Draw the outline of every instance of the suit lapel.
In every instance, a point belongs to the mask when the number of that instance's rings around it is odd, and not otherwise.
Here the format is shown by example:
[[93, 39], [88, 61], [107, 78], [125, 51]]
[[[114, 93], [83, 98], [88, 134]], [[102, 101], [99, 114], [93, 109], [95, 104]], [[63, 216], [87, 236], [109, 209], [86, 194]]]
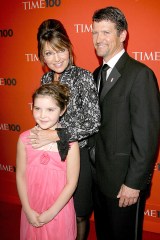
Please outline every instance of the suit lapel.
[[[105, 96], [109, 91], [115, 84], [118, 80], [122, 74], [124, 67], [126, 63], [130, 57], [129, 57], [128, 53], [125, 52], [118, 61], [113, 69], [110, 74], [107, 80], [103, 90], [102, 91], [100, 97], [100, 102], [102, 102]], [[99, 81], [100, 80], [96, 81], [99, 82]], [[100, 72], [100, 67], [99, 70]]]
[[108, 92], [114, 85], [117, 81], [121, 75], [116, 68], [117, 67], [114, 67], [109, 76], [102, 90], [100, 97], [100, 102], [103, 101], [103, 100], [105, 96]]
[[[111, 72], [107, 80], [106, 85], [105, 85], [103, 90], [102, 90], [100, 98], [100, 102], [102, 102], [105, 96], [118, 80], [122, 74], [123, 72], [124, 67], [126, 63], [130, 58], [128, 54], [128, 53], [125, 52], [121, 57]], [[99, 89], [99, 85], [101, 78], [100, 80], [101, 76], [100, 73], [102, 65], [101, 65], [97, 68], [96, 68], [93, 74], [97, 88], [98, 89]]]

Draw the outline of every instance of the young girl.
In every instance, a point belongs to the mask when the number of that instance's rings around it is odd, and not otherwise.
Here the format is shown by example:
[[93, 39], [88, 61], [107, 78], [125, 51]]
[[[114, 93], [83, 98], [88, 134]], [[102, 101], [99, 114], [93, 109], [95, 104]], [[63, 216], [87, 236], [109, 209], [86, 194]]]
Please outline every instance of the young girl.
[[[22, 204], [20, 236], [20, 240], [74, 240], [76, 237], [76, 219], [72, 196], [76, 188], [79, 174], [79, 165], [80, 160], [79, 153], [79, 147], [77, 142], [70, 143], [68, 153], [66, 159], [63, 159], [63, 151], [67, 149], [67, 144], [64, 140], [65, 148], [61, 149], [61, 145], [57, 146], [57, 142], [49, 144], [41, 148], [35, 149], [28, 142], [27, 136], [30, 134], [30, 130], [29, 130], [22, 133], [19, 138], [17, 146], [17, 165], [16, 176], [18, 193]], [[69, 99], [69, 92], [68, 87], [57, 82], [44, 85], [37, 89], [33, 95], [33, 116], [37, 124], [36, 128], [45, 129], [53, 129], [60, 128], [59, 119], [64, 113]]]

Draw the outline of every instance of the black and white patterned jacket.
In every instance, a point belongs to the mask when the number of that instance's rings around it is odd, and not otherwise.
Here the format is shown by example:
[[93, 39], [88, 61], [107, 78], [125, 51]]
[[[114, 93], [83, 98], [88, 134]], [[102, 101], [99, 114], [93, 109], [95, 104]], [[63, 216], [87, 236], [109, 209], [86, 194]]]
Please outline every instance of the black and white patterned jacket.
[[[94, 82], [93, 78], [92, 73], [87, 70], [81, 68], [74, 65], [72, 65], [62, 74], [60, 78], [60, 82], [68, 85], [70, 89], [71, 95], [67, 110], [60, 120], [61, 125], [63, 128], [67, 128], [68, 132], [70, 135], [70, 141], [78, 140], [80, 147], [86, 146], [86, 138], [91, 135], [97, 132], [99, 128], [100, 124], [100, 111], [99, 107], [98, 94]], [[51, 71], [44, 74], [41, 80], [41, 84], [46, 84], [52, 82], [54, 73], [55, 72]]]

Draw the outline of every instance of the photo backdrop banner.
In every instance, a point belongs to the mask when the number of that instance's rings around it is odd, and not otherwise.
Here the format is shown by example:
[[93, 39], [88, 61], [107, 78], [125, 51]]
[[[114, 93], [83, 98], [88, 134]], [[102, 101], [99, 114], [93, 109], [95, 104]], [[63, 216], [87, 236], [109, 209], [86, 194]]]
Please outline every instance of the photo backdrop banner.
[[[0, 126], [0, 199], [6, 201], [11, 201], [19, 204], [19, 199], [17, 194], [15, 177], [16, 165], [16, 146], [18, 137], [21, 132], [33, 127], [35, 123], [32, 118], [31, 103], [31, 97], [33, 92], [40, 84], [40, 80], [44, 72], [38, 59], [36, 34], [38, 27], [43, 20], [50, 18], [55, 18], [60, 20], [64, 25], [69, 35], [74, 47], [75, 59], [75, 63], [79, 66], [92, 71], [99, 65], [92, 42], [91, 25], [92, 16], [94, 11], [100, 8], [108, 6], [114, 6], [120, 8], [126, 16], [129, 27], [129, 39], [127, 49], [128, 53], [134, 58], [144, 63], [154, 70], [160, 85], [160, 46], [159, 42], [160, 30], [159, 26], [160, 18], [159, 10], [160, 8], [160, 1], [152, 0], [89, 0], [85, 1], [79, 0], [36, 0], [32, 1], [8, 0], [2, 0], [0, 4], [0, 91], [1, 103]], [[148, 231], [160, 232], [160, 153], [156, 161], [153, 177], [151, 192], [150, 196], [147, 200], [146, 208], [144, 213], [145, 217], [144, 225], [144, 229]]]

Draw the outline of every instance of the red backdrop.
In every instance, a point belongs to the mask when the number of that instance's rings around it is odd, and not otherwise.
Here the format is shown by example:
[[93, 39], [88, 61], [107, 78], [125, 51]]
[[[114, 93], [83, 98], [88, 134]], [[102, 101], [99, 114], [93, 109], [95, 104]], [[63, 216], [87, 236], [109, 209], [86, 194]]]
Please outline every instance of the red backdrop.
[[[158, 79], [160, 79], [160, 47], [159, 43], [160, 29], [159, 27], [160, 17], [159, 11], [160, 7], [160, 2], [155, 0], [152, 1], [148, 0], [91, 0], [84, 1], [78, 0], [36, 0], [32, 1], [8, 0], [2, 0], [0, 6], [0, 91], [1, 103], [0, 126], [0, 182], [1, 186], [0, 191], [0, 200], [19, 202], [18, 196], [16, 191], [15, 174], [16, 143], [20, 132], [32, 127], [34, 123], [32, 118], [31, 107], [31, 96], [33, 92], [39, 85], [43, 71], [37, 55], [37, 43], [36, 39], [37, 29], [40, 23], [47, 18], [56, 18], [63, 22], [74, 46], [74, 50], [76, 57], [76, 64], [89, 70], [93, 71], [99, 64], [93, 48], [91, 32], [91, 18], [95, 10], [110, 5], [118, 7], [123, 11], [127, 18], [129, 26], [129, 41], [127, 49], [130, 55], [134, 58], [146, 64], [153, 69]], [[145, 212], [144, 230], [146, 230], [160, 233], [160, 196], [160, 156], [159, 154], [155, 167], [151, 194], [147, 201]]]

